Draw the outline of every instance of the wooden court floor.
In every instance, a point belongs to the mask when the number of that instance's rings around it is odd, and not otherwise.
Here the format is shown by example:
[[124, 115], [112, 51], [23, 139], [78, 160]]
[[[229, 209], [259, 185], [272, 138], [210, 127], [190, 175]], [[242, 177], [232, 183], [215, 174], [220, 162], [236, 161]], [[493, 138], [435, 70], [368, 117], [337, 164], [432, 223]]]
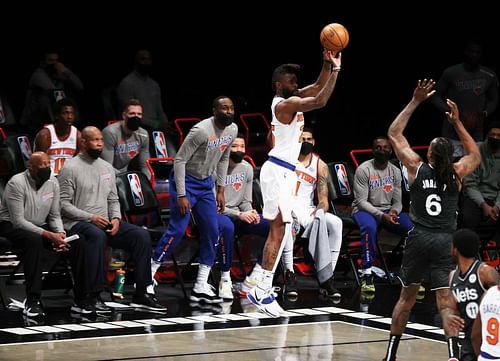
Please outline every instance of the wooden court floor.
[[[126, 321], [95, 322], [46, 326], [31, 326], [22, 328], [0, 329], [0, 333], [10, 332], [20, 334], [25, 337], [31, 334], [43, 334], [48, 341], [20, 342], [0, 345], [0, 360], [83, 360], [279, 360], [344, 360], [349, 361], [382, 360], [387, 345], [389, 318], [335, 307], [289, 309], [285, 316], [275, 320], [256, 312], [220, 315], [211, 314], [187, 317], [142, 319]], [[441, 329], [434, 326], [410, 322], [408, 329], [400, 344], [398, 355], [399, 360], [443, 360], [447, 358], [447, 351]], [[84, 337], [93, 333], [88, 330], [100, 330], [101, 336]], [[161, 332], [171, 324], [177, 325], [171, 331]]]

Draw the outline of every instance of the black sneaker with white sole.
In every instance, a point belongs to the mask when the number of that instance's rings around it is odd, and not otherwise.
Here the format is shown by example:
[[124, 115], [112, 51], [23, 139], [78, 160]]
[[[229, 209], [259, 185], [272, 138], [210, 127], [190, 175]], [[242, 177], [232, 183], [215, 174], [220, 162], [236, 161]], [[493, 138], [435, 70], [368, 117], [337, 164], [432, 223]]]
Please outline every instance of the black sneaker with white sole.
[[111, 313], [112, 311], [112, 309], [103, 302], [99, 295], [92, 299], [92, 300], [95, 310], [96, 313], [100, 314]]
[[320, 293], [329, 298], [341, 298], [341, 293], [334, 286], [334, 280], [332, 276], [331, 278], [321, 284], [319, 289]]
[[155, 296], [156, 295], [145, 293], [142, 295], [135, 295], [132, 300], [130, 304], [130, 306], [138, 308], [143, 309], [160, 312], [166, 312], [167, 308], [160, 304]]
[[87, 299], [83, 299], [85, 300], [75, 301], [75, 302], [71, 308], [71, 312], [73, 313], [86, 314], [95, 314], [96, 312], [94, 305]]
[[28, 317], [41, 317], [45, 316], [41, 303], [39, 299], [32, 298], [28, 298], [25, 302], [24, 310], [23, 311], [23, 315], [27, 316]]

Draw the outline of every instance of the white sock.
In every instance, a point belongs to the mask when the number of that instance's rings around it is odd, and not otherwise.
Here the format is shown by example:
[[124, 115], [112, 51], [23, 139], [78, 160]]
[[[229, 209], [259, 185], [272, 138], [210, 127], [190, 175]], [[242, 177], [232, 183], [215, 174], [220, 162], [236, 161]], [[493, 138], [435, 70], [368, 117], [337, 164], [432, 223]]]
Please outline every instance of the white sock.
[[262, 283], [263, 289], [267, 289], [272, 288], [272, 284], [274, 275], [274, 272], [266, 270], [263, 270], [262, 279]]
[[223, 271], [225, 272], [221, 272], [221, 280], [224, 281], [231, 281], [230, 272], [231, 271]]
[[199, 267], [196, 282], [198, 284], [204, 284], [208, 283], [208, 277], [211, 269], [212, 268], [208, 266], [203, 264], [199, 264]]
[[263, 268], [262, 268], [260, 264], [256, 263], [254, 267], [254, 268], [249, 276], [249, 278], [259, 281], [262, 279]]
[[157, 271], [161, 265], [161, 263], [157, 262], [152, 259], [151, 262], [151, 271], [152, 279], [154, 279], [154, 277]]

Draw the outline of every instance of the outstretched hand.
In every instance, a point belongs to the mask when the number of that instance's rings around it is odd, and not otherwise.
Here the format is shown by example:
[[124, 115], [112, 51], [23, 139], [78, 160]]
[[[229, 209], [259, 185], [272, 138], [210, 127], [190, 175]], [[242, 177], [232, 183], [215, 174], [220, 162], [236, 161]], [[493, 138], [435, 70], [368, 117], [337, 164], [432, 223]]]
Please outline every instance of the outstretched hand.
[[422, 80], [418, 80], [417, 86], [414, 91], [413, 98], [415, 100], [419, 102], [419, 103], [431, 97], [435, 92], [436, 91], [432, 89], [435, 85], [435, 81], [431, 79], [426, 79]]
[[337, 53], [330, 50], [324, 49], [323, 56], [324, 60], [330, 63], [331, 63], [334, 68], [340, 68], [341, 66], [341, 52], [339, 52]]
[[451, 124], [456, 123], [458, 120], [459, 122], [459, 111], [456, 103], [449, 99], [446, 100], [448, 106], [450, 109], [450, 111], [445, 113], [448, 120]]

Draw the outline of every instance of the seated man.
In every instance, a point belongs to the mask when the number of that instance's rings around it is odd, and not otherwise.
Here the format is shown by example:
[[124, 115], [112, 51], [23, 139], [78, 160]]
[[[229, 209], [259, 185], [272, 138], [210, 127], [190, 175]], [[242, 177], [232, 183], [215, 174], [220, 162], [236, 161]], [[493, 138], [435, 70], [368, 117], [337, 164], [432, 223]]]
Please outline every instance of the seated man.
[[[460, 212], [460, 227], [465, 228], [476, 229], [482, 220], [488, 221], [492, 224], [496, 224], [498, 230], [500, 227], [499, 218], [500, 208], [500, 183], [499, 179], [500, 173], [500, 122], [491, 122], [489, 128], [486, 141], [477, 143], [481, 154], [481, 162], [479, 167], [471, 174], [464, 178], [464, 195], [462, 201]], [[497, 232], [497, 241], [499, 240]]]
[[363, 262], [362, 267], [361, 288], [362, 292], [374, 293], [375, 289], [372, 272], [372, 265], [375, 257], [377, 237], [377, 233], [379, 225], [394, 233], [404, 236], [414, 227], [407, 213], [402, 212], [401, 173], [397, 167], [389, 162], [392, 152], [391, 144], [386, 136], [379, 136], [373, 140], [373, 158], [362, 163], [355, 172], [353, 189], [354, 195], [352, 216], [360, 228], [361, 240], [361, 249]]
[[70, 235], [76, 233], [85, 238], [87, 259], [87, 282], [89, 286], [92, 299], [97, 309], [106, 307], [100, 299], [100, 293], [104, 288], [105, 282], [104, 259], [105, 249], [107, 245], [129, 251], [134, 264], [136, 289], [131, 306], [157, 311], [163, 311], [167, 309], [159, 304], [154, 294], [147, 293], [147, 287], [152, 284], [150, 269], [151, 245], [150, 235], [147, 231], [140, 227], [121, 221], [120, 205], [117, 193], [115, 173], [111, 165], [99, 158], [103, 147], [103, 138], [100, 130], [94, 127], [85, 127], [81, 133], [80, 154], [66, 162], [65, 166], [59, 176], [59, 181], [61, 189], [61, 206], [64, 224]]
[[[308, 231], [308, 228], [319, 215], [317, 211], [322, 210], [328, 235], [323, 239], [317, 238], [315, 244], [309, 243], [309, 249], [314, 248], [314, 252], [310, 252], [314, 258], [321, 293], [328, 297], [337, 298], [341, 297], [340, 293], [334, 286], [334, 272], [339, 255], [342, 241], [342, 219], [328, 212], [329, 206], [327, 180], [329, 176], [328, 166], [317, 154], [313, 153], [315, 142], [313, 131], [305, 127], [302, 132], [301, 139], [302, 144], [295, 172], [297, 173], [298, 181], [294, 198], [293, 211], [299, 224]], [[284, 293], [289, 297], [297, 297], [297, 293], [293, 263], [293, 238], [288, 238], [284, 248], [282, 258], [285, 268], [285, 286]], [[314, 206], [315, 193], [319, 202]]]
[[35, 140], [35, 151], [41, 151], [49, 154], [52, 172], [57, 176], [64, 165], [65, 161], [73, 157], [78, 151], [78, 142], [80, 137], [80, 133], [73, 123], [75, 121], [76, 105], [70, 98], [64, 98], [57, 102], [54, 110], [55, 118], [54, 124], [47, 125], [37, 133]]
[[113, 166], [117, 174], [128, 171], [132, 162], [139, 162], [133, 166], [150, 178], [150, 173], [146, 165], [146, 160], [150, 158], [149, 147], [149, 136], [147, 131], [141, 127], [143, 113], [143, 109], [140, 101], [136, 99], [130, 99], [125, 103], [122, 115], [123, 120], [109, 125], [103, 129], [104, 147], [102, 151], [102, 158]]
[[[70, 244], [65, 242], [65, 234], [60, 214], [59, 193], [59, 185], [57, 181], [51, 174], [49, 157], [44, 152], [34, 152], [29, 159], [28, 170], [13, 176], [7, 184], [0, 207], [0, 235], [8, 238], [23, 249], [24, 268], [25, 276], [26, 300], [23, 312], [24, 316], [33, 317], [44, 316], [44, 311], [40, 302], [42, 283], [42, 252], [44, 246], [50, 246], [55, 252], [65, 252], [70, 250]], [[81, 262], [82, 252], [77, 251], [82, 243], [79, 239], [71, 243], [70, 258], [74, 274], [75, 285], [75, 300], [77, 303], [83, 286], [77, 265]]]
[[[240, 236], [246, 234], [254, 234], [266, 238], [269, 230], [269, 224], [252, 206], [252, 196], [253, 168], [247, 161], [243, 160], [245, 153], [245, 141], [243, 135], [238, 134], [231, 146], [229, 161], [224, 190], [225, 200], [225, 206], [223, 214], [218, 215], [218, 221], [221, 234], [219, 241], [219, 245], [222, 255], [222, 261], [221, 268], [222, 272], [219, 287], [219, 296], [225, 300], [229, 300], [233, 299], [232, 288], [232, 284], [230, 276], [230, 270], [232, 263], [232, 253], [234, 241], [234, 235], [236, 231]], [[246, 282], [250, 282], [251, 278], [247, 277]], [[256, 266], [256, 272], [260, 267]]]

